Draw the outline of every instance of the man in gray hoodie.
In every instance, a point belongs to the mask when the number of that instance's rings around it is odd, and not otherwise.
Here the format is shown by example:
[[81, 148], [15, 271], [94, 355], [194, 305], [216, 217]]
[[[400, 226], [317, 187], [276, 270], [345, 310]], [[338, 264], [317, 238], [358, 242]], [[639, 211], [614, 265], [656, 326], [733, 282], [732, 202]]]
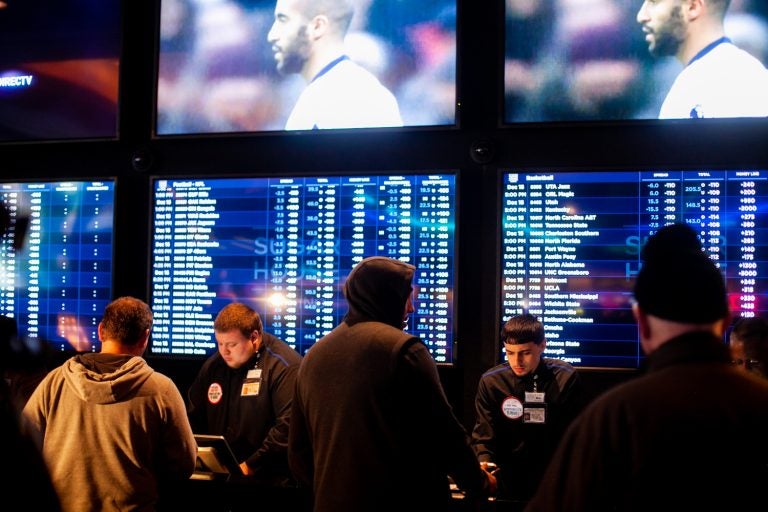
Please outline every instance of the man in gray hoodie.
[[48, 374], [32, 394], [23, 410], [25, 426], [40, 445], [64, 512], [113, 511], [155, 511], [162, 483], [189, 478], [195, 467], [196, 445], [180, 392], [171, 379], [153, 370], [142, 357], [147, 345], [152, 324], [152, 313], [147, 303], [132, 297], [121, 297], [109, 304], [98, 327], [101, 352], [76, 355]]

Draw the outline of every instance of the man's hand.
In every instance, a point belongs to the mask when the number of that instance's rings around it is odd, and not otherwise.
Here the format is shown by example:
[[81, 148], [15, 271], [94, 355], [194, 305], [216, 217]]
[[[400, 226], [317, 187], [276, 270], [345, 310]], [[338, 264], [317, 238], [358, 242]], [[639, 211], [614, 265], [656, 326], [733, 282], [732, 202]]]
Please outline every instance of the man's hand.
[[481, 469], [485, 472], [488, 482], [488, 492], [489, 496], [494, 496], [497, 494], [498, 488], [497, 480], [494, 474], [499, 470], [495, 463], [491, 462], [481, 462], [480, 465]]

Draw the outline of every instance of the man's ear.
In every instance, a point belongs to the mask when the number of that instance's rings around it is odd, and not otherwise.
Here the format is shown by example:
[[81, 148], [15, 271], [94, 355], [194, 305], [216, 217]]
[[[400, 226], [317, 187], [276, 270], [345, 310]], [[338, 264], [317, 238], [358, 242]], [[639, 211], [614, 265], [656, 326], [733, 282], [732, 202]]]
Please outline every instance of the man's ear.
[[732, 316], [730, 311], [725, 317], [718, 321], [716, 328], [718, 336], [724, 336], [732, 322]]
[[308, 37], [312, 40], [320, 39], [328, 32], [330, 23], [328, 17], [325, 15], [317, 15], [308, 23], [307, 27], [308, 31], [307, 33]]
[[696, 20], [709, 10], [712, 7], [706, 4], [710, 0], [684, 0], [682, 7], [684, 17], [688, 22]]
[[636, 302], [632, 304], [632, 312], [637, 324], [641, 339], [650, 337], [650, 325], [647, 317], [645, 313]]
[[260, 350], [263, 340], [263, 333], [254, 330], [252, 334], [252, 338], [251, 339], [253, 343], [256, 350]]
[[655, 348], [652, 341], [652, 331], [651, 322], [648, 316], [637, 303], [633, 303], [632, 306], [633, 316], [635, 317], [638, 328], [639, 339], [641, 348], [645, 354], [650, 354]]
[[151, 331], [151, 329], [147, 329], [144, 334], [143, 334], [141, 342], [140, 340], [140, 345], [142, 348], [142, 350], [146, 350], [146, 349], [148, 345], [148, 341], [150, 337]]

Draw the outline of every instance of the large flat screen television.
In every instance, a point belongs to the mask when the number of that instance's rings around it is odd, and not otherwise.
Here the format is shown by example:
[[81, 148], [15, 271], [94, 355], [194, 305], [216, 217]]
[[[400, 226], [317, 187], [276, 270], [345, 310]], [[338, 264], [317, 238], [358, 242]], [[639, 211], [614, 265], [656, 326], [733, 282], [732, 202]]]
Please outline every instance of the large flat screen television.
[[112, 297], [114, 188], [114, 180], [94, 181], [54, 181], [0, 182], [0, 197], [6, 210], [10, 213], [11, 227], [0, 243], [0, 314], [16, 320], [19, 337], [30, 349], [45, 347], [54, 351], [92, 352], [101, 349], [96, 328], [104, 309]]
[[109, 138], [117, 137], [119, 64], [121, 49], [121, 2], [117, 0], [62, 0], [54, 2], [39, 0], [5, 0], [0, 3], [0, 141], [28, 141]]
[[426, 173], [415, 174], [255, 177], [157, 177], [153, 179], [153, 218], [150, 272], [151, 304], [155, 317], [150, 349], [153, 355], [175, 357], [205, 357], [217, 350], [212, 324], [220, 308], [233, 301], [245, 302], [261, 314], [265, 329], [304, 354], [321, 337], [340, 323], [347, 310], [342, 291], [346, 276], [362, 258], [378, 255], [400, 259], [418, 267], [414, 281], [414, 311], [405, 330], [422, 338], [438, 363], [452, 364], [453, 353], [456, 252], [456, 173]]
[[762, 221], [768, 211], [768, 170], [727, 169], [671, 170], [624, 170], [611, 171], [525, 172], [510, 170], [502, 174], [501, 229], [501, 319], [526, 311], [536, 315], [543, 321], [547, 340], [545, 355], [561, 358], [581, 367], [636, 369], [644, 360], [631, 307], [634, 279], [641, 265], [640, 251], [647, 238], [667, 223], [686, 222], [695, 228], [706, 252], [722, 270], [726, 282], [732, 317], [768, 316], [768, 230]]
[[[395, 0], [348, 0], [336, 2], [314, 2], [303, 0], [161, 0], [157, 48], [155, 135], [160, 136], [189, 134], [428, 126], [453, 126], [456, 122], [456, 0], [425, 0], [414, 2]], [[333, 6], [333, 11], [325, 11], [323, 6]]]
[[[550, 1], [546, 0], [505, 0], [504, 123], [570, 122], [672, 118], [735, 118], [768, 116], [768, 72], [764, 68], [768, 63], [768, 2], [754, 0], [732, 1], [723, 16], [719, 11], [726, 2], [698, 2], [684, 12], [680, 2], [609, 0]], [[688, 34], [697, 41], [686, 41], [683, 34]], [[719, 39], [723, 33], [729, 40]]]

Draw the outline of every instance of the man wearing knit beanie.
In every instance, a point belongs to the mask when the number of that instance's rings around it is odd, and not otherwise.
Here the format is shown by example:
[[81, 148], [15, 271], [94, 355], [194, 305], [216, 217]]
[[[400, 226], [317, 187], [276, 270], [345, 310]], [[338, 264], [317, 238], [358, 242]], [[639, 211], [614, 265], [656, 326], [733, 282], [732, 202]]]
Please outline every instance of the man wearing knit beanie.
[[730, 319], [725, 284], [721, 272], [704, 252], [694, 230], [686, 224], [673, 224], [663, 228], [650, 238], [641, 253], [642, 266], [635, 283], [633, 312], [638, 324], [641, 344], [645, 353], [649, 355], [661, 344], [668, 340], [671, 332], [694, 331], [708, 331], [721, 339]]
[[[525, 511], [678, 510], [747, 510], [754, 506], [754, 492], [768, 482], [768, 382], [732, 367], [724, 334], [730, 317], [723, 274], [703, 251], [695, 231], [685, 223], [663, 227], [649, 239], [642, 251], [642, 267], [635, 282], [633, 308], [642, 349], [648, 357], [645, 373], [611, 389], [589, 405], [566, 432], [538, 490]], [[728, 441], [738, 439], [738, 447]]]

